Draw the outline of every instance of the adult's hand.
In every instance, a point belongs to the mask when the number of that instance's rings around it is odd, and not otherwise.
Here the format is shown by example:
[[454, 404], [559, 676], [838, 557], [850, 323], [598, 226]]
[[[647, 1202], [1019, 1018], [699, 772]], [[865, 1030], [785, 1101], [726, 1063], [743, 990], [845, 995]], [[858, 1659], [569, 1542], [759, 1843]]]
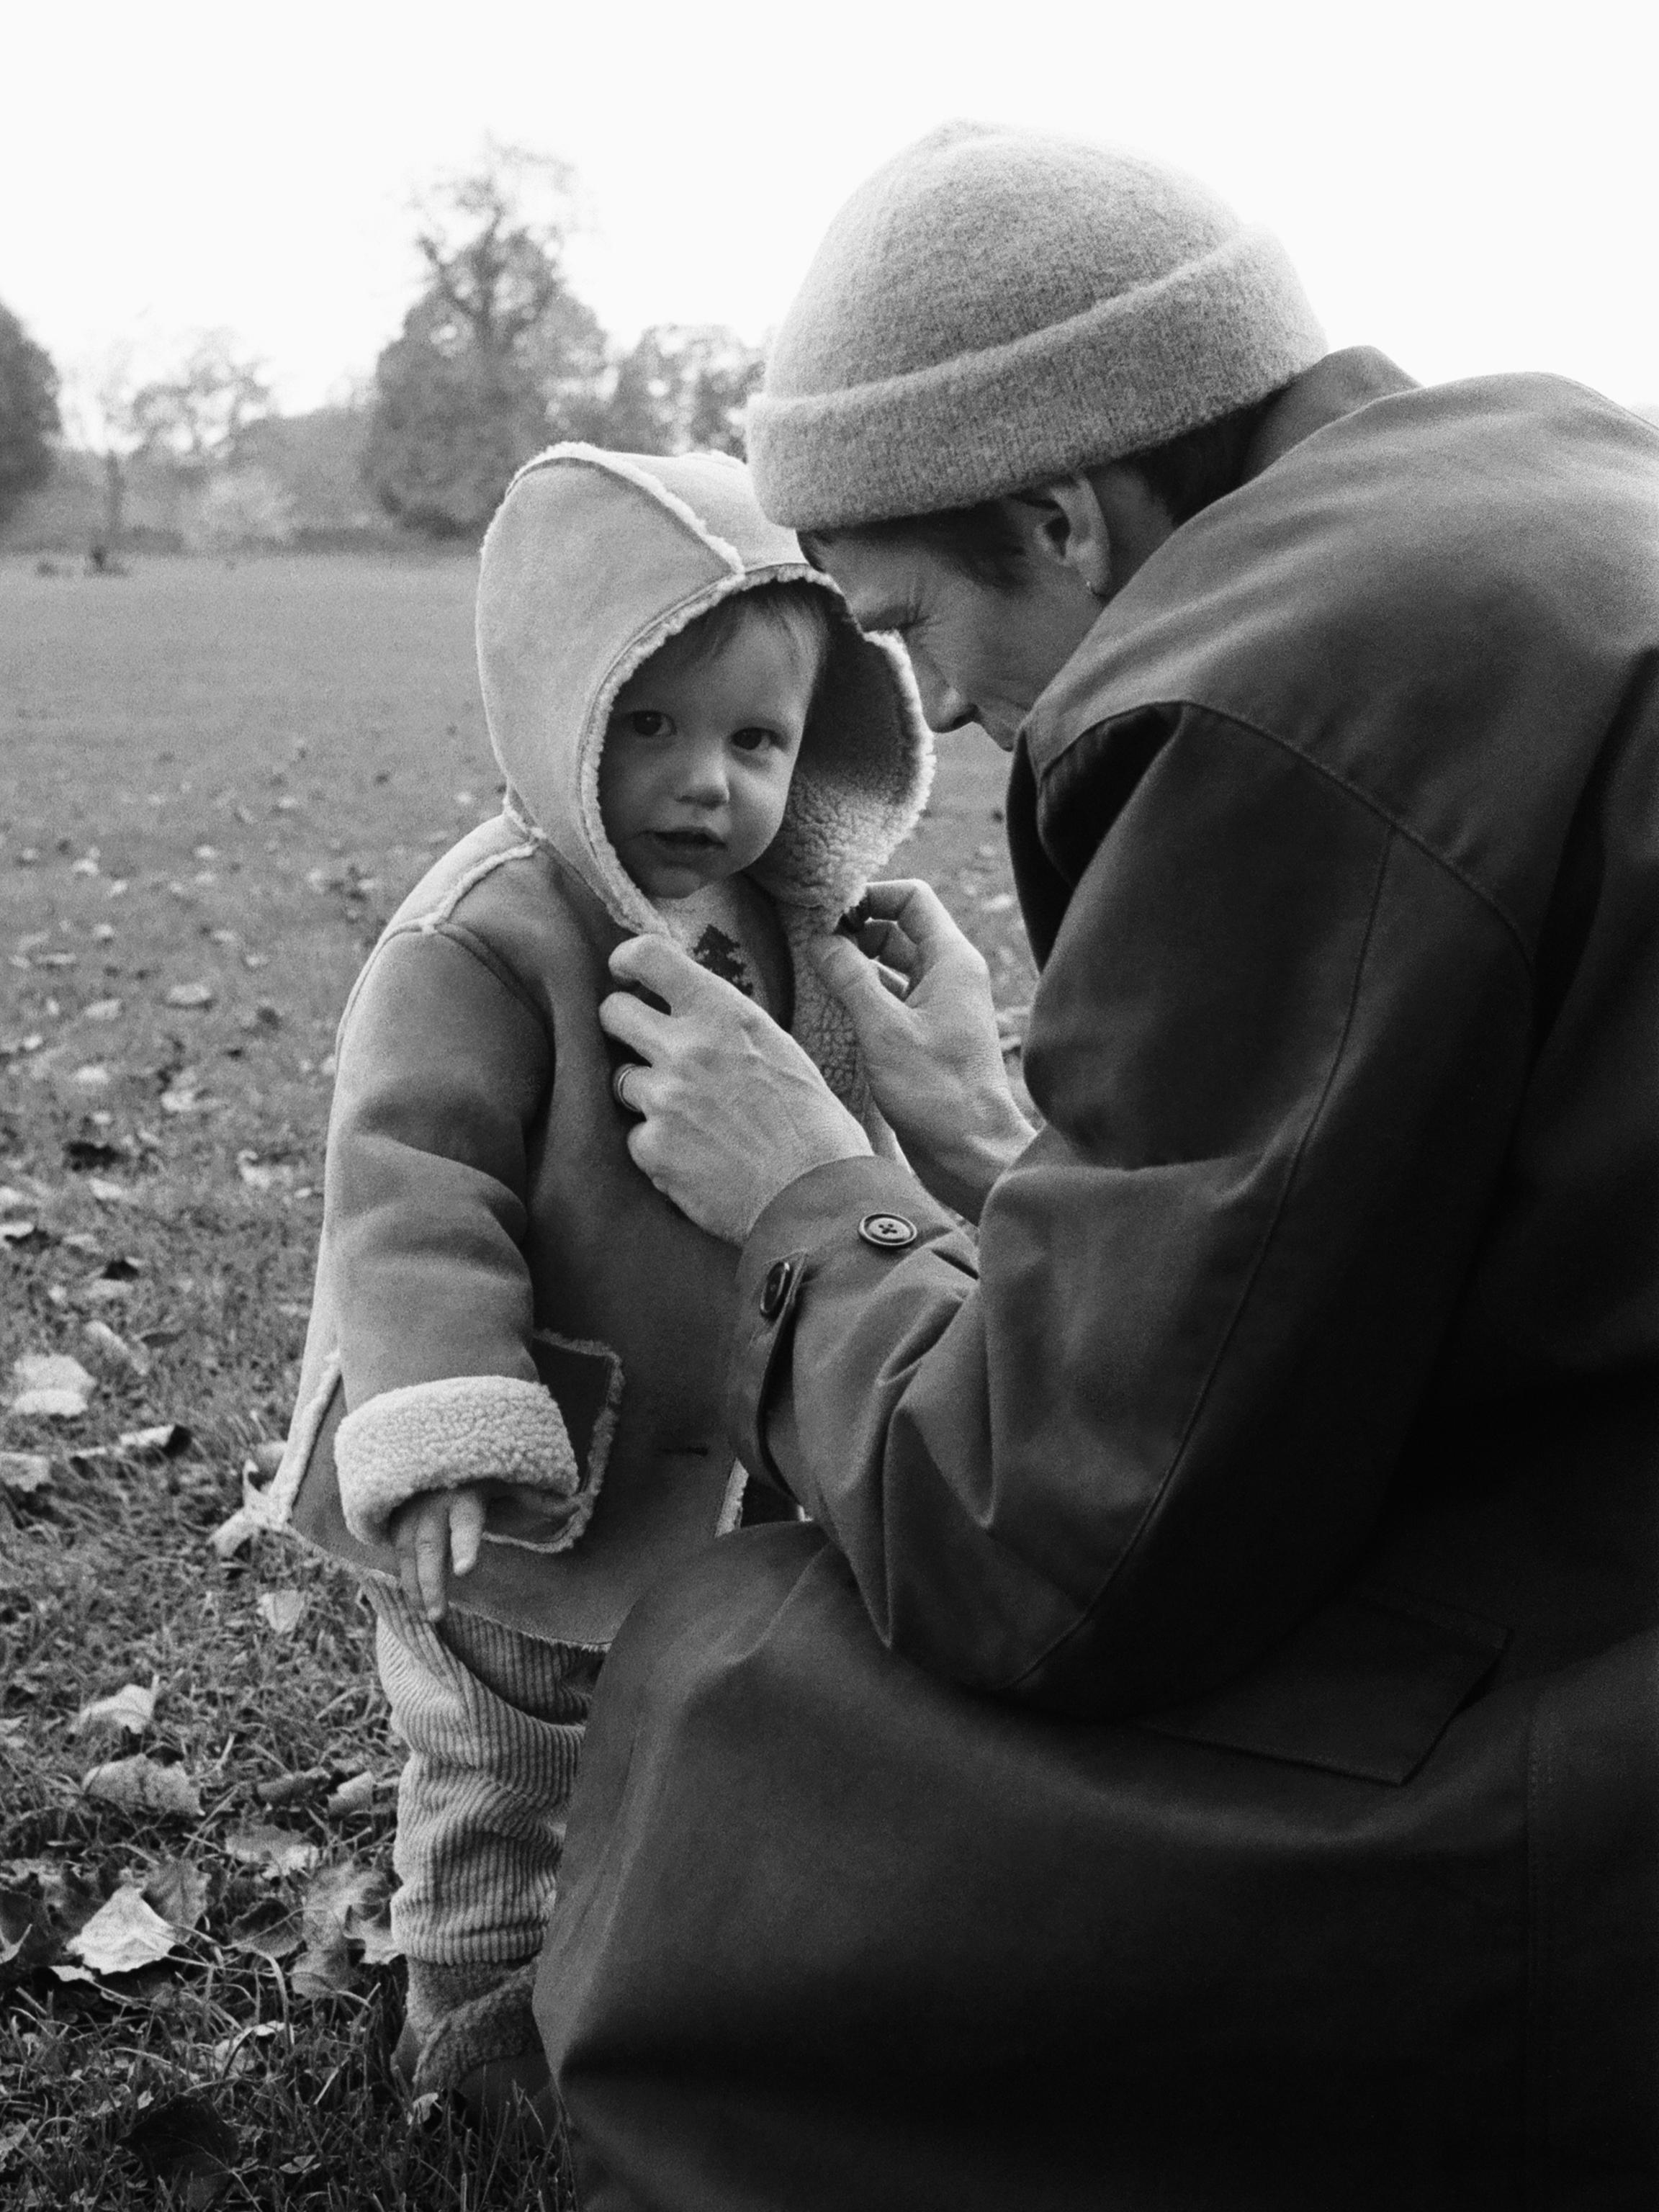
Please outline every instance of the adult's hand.
[[[936, 1197], [976, 1221], [994, 1182], [1036, 1134], [1013, 1098], [998, 1034], [988, 966], [929, 885], [913, 879], [873, 884], [856, 946], [844, 939], [830, 939], [815, 951], [820, 974], [845, 1006], [855, 1028], [873, 1095], [921, 1180]], [[900, 978], [899, 991], [884, 986], [873, 958]]]
[[622, 984], [641, 986], [667, 1005], [665, 1014], [624, 990], [606, 997], [599, 1009], [601, 1024], [640, 1063], [626, 1078], [627, 1102], [641, 1117], [628, 1135], [629, 1149], [637, 1166], [692, 1220], [719, 1238], [741, 1244], [764, 1206], [793, 1181], [817, 1165], [871, 1153], [864, 1128], [832, 1095], [809, 1056], [754, 1002], [662, 936], [644, 936], [625, 942], [611, 955], [611, 972]]

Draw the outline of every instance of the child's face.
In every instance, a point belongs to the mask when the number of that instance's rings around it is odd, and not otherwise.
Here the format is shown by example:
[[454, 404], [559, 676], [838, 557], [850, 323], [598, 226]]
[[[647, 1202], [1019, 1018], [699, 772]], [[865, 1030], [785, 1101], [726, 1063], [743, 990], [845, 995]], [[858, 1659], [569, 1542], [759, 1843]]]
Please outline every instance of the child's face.
[[677, 653], [672, 640], [622, 688], [611, 714], [599, 773], [599, 804], [606, 835], [630, 877], [650, 898], [676, 900], [748, 867], [767, 849], [780, 827], [808, 714], [815, 674], [811, 656], [790, 634], [752, 618], [722, 648], [697, 659]]

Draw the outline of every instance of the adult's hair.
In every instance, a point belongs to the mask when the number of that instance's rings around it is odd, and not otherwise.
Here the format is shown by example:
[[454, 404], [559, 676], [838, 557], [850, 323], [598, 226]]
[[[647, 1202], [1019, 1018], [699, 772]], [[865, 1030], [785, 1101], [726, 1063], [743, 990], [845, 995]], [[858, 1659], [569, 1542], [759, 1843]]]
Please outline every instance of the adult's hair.
[[[1021, 580], [1024, 556], [1023, 544], [1000, 498], [927, 514], [880, 520], [841, 529], [803, 532], [803, 544], [813, 558], [841, 539], [921, 544], [976, 581], [1010, 589]], [[1177, 526], [1239, 485], [1249, 443], [1276, 393], [1233, 410], [1200, 428], [1111, 464], [1136, 473]]]

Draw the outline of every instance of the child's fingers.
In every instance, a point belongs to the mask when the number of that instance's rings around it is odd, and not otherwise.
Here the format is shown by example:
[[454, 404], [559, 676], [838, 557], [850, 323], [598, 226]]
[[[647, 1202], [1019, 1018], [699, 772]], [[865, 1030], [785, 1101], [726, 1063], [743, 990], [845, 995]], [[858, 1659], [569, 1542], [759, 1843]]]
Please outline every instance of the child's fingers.
[[416, 1527], [415, 1549], [420, 1601], [429, 1621], [441, 1621], [447, 1609], [449, 1531], [447, 1514], [422, 1515]]
[[471, 1572], [477, 1562], [487, 1512], [483, 1499], [473, 1492], [464, 1491], [455, 1494], [451, 1508], [449, 1523], [450, 1558], [454, 1575], [463, 1577]]

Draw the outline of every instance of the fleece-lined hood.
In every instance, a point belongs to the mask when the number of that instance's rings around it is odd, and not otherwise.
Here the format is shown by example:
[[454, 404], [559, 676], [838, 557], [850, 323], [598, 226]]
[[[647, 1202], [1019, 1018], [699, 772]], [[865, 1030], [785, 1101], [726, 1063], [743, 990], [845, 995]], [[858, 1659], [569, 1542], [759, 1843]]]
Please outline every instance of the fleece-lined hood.
[[907, 661], [895, 641], [860, 635], [832, 581], [809, 566], [793, 535], [764, 519], [743, 465], [723, 454], [638, 457], [568, 442], [550, 448], [519, 471], [483, 541], [477, 623], [478, 661], [491, 742], [509, 787], [508, 805], [584, 878], [619, 924], [640, 933], [663, 931], [663, 916], [623, 870], [603, 830], [599, 805], [599, 763], [609, 717], [618, 690], [664, 642], [726, 598], [766, 584], [795, 580], [825, 592], [837, 610], [830, 657], [799, 757], [782, 828], [750, 875], [775, 900], [791, 945], [834, 924], [919, 818], [932, 778], [933, 745]]

